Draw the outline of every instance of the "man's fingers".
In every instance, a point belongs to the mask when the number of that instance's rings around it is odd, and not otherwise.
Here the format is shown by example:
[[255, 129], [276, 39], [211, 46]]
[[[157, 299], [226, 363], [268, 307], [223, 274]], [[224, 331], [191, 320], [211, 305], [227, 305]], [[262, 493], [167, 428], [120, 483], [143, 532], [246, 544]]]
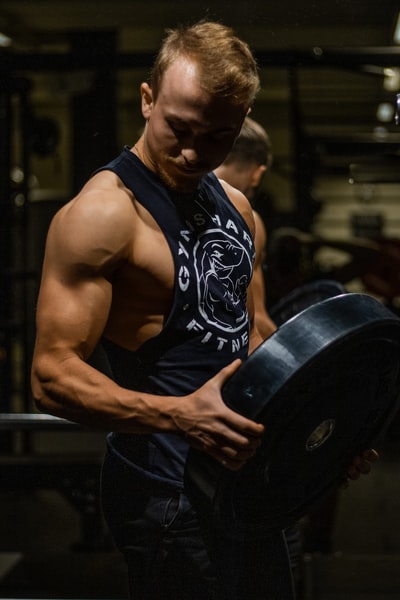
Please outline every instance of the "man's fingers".
[[242, 359], [235, 359], [234, 361], [223, 368], [214, 376], [214, 379], [221, 388], [233, 375], [238, 369], [242, 363]]
[[380, 458], [379, 453], [374, 449], [371, 448], [366, 450], [359, 456], [354, 457], [352, 464], [349, 467], [347, 471], [347, 477], [352, 480], [356, 480], [359, 479], [360, 475], [365, 475], [370, 473], [373, 462], [374, 463]]
[[372, 449], [367, 449], [367, 450], [363, 452], [362, 456], [364, 459], [373, 463], [379, 460], [380, 456], [377, 450], [370, 448]]

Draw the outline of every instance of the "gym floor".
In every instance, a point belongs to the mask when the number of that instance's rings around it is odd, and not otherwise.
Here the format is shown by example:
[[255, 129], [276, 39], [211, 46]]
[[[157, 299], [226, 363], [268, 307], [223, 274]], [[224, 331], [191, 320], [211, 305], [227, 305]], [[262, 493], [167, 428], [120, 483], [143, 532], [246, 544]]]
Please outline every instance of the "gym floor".
[[[110, 541], [105, 530], [101, 537], [102, 541], [93, 549], [81, 548], [81, 514], [55, 490], [17, 491], [10, 490], [0, 492], [0, 598], [40, 598], [121, 599], [128, 598], [124, 563]], [[372, 473], [340, 492], [332, 538], [332, 552], [328, 554], [314, 553], [304, 555], [300, 573], [300, 600], [397, 600], [400, 596], [400, 440], [386, 442], [381, 459], [374, 467]]]

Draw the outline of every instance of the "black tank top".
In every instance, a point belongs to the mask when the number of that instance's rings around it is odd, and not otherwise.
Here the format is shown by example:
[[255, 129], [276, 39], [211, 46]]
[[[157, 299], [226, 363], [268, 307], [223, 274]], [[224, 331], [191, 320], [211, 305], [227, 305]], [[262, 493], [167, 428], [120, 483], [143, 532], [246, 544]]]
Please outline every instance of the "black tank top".
[[[202, 179], [195, 193], [179, 194], [168, 189], [156, 174], [148, 169], [126, 146], [119, 157], [100, 169], [114, 171], [138, 201], [149, 211], [163, 232], [169, 245], [175, 265], [175, 280], [173, 304], [168, 318], [160, 334], [148, 340], [134, 353], [103, 339], [102, 344], [114, 378], [120, 386], [161, 395], [183, 396], [193, 391], [236, 358], [245, 358], [248, 352], [249, 324], [246, 306], [247, 287], [251, 278], [254, 255], [254, 245], [247, 224], [228, 198], [215, 175], [211, 173]], [[181, 437], [171, 434], [136, 435], [126, 434], [109, 434], [108, 440], [111, 450], [134, 469], [146, 476], [166, 481], [182, 488], [184, 468], [188, 446]]]

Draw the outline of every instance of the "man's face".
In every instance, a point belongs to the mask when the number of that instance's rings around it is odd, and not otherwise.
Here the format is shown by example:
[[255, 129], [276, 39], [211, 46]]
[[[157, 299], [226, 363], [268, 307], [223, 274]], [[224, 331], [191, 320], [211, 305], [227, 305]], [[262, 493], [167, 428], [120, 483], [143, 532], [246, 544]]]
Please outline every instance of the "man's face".
[[195, 189], [201, 177], [212, 170], [222, 162], [232, 146], [238, 134], [247, 111], [247, 107], [234, 105], [226, 100], [216, 99], [201, 88], [197, 68], [195, 64], [180, 57], [164, 74], [156, 101], [154, 103], [151, 90], [145, 83], [142, 87], [142, 110], [147, 122], [144, 137], [144, 162], [160, 176], [169, 188], [186, 193]]

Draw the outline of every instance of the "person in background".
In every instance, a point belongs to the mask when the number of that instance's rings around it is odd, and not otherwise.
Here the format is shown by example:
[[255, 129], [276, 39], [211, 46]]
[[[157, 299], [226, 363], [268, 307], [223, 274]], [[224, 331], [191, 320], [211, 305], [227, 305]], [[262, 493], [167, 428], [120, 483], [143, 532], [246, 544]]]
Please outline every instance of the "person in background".
[[267, 237], [265, 225], [259, 213], [254, 210], [254, 199], [264, 175], [271, 166], [273, 158], [270, 139], [264, 128], [252, 118], [246, 117], [239, 135], [224, 162], [214, 171], [217, 176], [242, 192], [248, 199], [252, 205], [255, 224], [255, 257], [253, 279], [252, 283], [254, 292], [255, 322], [261, 336], [264, 340], [276, 330], [276, 326], [268, 314], [266, 307], [266, 296], [263, 270], [266, 262], [266, 253]]
[[[48, 233], [37, 311], [37, 335], [32, 367], [32, 391], [38, 410], [110, 432], [102, 472], [102, 504], [107, 524], [127, 563], [131, 597], [135, 600], [263, 600], [274, 596], [287, 600], [293, 596], [286, 548], [273, 555], [265, 550], [268, 539], [222, 544], [209, 519], [192, 502], [185, 486], [185, 465], [190, 447], [197, 449], [228, 471], [236, 471], [255, 455], [262, 441], [265, 426], [230, 410], [223, 400], [221, 388], [262, 340], [255, 327], [252, 282], [254, 219], [250, 204], [242, 193], [217, 178], [212, 172], [227, 156], [259, 89], [258, 68], [248, 45], [223, 24], [205, 21], [167, 31], [148, 81], [141, 84], [141, 109], [145, 124], [143, 135], [95, 173], [76, 196], [55, 215]], [[370, 468], [372, 458], [367, 454], [356, 466], [357, 476]]]

